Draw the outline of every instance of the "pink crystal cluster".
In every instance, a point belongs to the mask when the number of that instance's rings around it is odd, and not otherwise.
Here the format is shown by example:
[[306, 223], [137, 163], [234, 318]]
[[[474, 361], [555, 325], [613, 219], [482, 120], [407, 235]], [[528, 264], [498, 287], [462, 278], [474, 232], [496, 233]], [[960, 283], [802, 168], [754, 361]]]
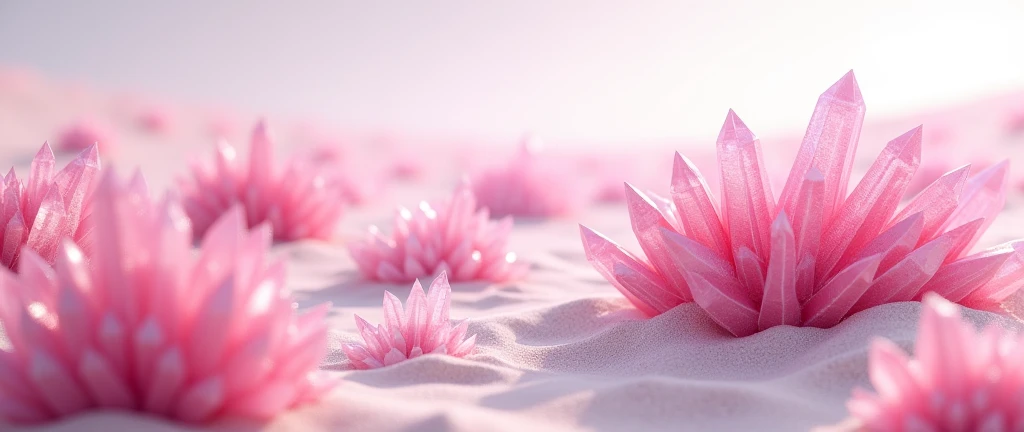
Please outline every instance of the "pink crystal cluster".
[[721, 326], [738, 337], [779, 325], [830, 327], [852, 313], [883, 303], [920, 299], [923, 293], [933, 291], [953, 301], [977, 307], [992, 307], [1024, 285], [1024, 264], [1013, 247], [1003, 246], [971, 255], [967, 254], [1005, 204], [1008, 163], [1000, 163], [969, 177], [968, 165], [945, 174], [897, 211], [920, 161], [922, 131], [920, 126], [891, 141], [851, 192], [847, 192], [865, 107], [852, 70], [820, 97], [792, 169], [778, 200], [772, 192], [758, 140], [731, 110], [717, 141], [722, 194], [717, 206], [700, 174], [688, 160], [677, 154], [673, 172], [671, 201], [649, 198], [627, 185], [627, 202], [634, 231], [648, 260], [633, 255], [597, 233], [581, 225], [583, 246], [592, 265], [640, 309], [654, 316], [682, 303], [694, 301]]
[[525, 138], [517, 155], [505, 165], [483, 171], [474, 176], [471, 182], [480, 207], [487, 207], [493, 217], [515, 216], [520, 217], [543, 218], [563, 216], [572, 212], [575, 206], [574, 193], [570, 184], [572, 175], [549, 168], [540, 159], [540, 142], [533, 138]]
[[217, 219], [235, 205], [243, 205], [248, 226], [253, 227], [266, 221], [272, 225], [274, 240], [289, 241], [304, 239], [332, 239], [342, 212], [342, 204], [337, 198], [338, 193], [329, 185], [321, 171], [300, 163], [297, 159], [290, 159], [282, 173], [273, 167], [273, 147], [264, 124], [260, 123], [253, 129], [248, 163], [243, 162], [234, 147], [222, 141], [213, 160], [194, 164], [191, 176], [179, 180], [185, 210], [192, 221], [195, 237], [200, 238]]
[[79, 152], [88, 149], [93, 146], [96, 146], [103, 150], [104, 154], [110, 152], [115, 145], [114, 140], [114, 134], [108, 125], [94, 119], [82, 119], [65, 125], [58, 133], [56, 144], [59, 151], [68, 152]]
[[248, 233], [240, 209], [229, 211], [209, 229], [197, 253], [193, 253], [189, 221], [174, 200], [151, 201], [141, 175], [124, 185], [108, 172], [97, 187], [94, 215], [95, 235], [102, 238], [88, 264], [79, 247], [70, 242], [62, 243], [54, 269], [33, 251], [25, 249], [19, 274], [0, 269], [0, 319], [6, 344], [0, 351], [0, 418], [16, 422], [38, 422], [99, 408], [141, 411], [188, 422], [201, 422], [227, 416], [263, 419], [289, 407], [317, 397], [326, 387], [311, 378], [326, 350], [325, 305], [298, 317], [285, 288], [285, 263], [267, 257], [271, 234], [265, 224]]
[[55, 172], [55, 157], [48, 144], [44, 144], [32, 161], [30, 172], [26, 181], [19, 180], [13, 168], [0, 181], [0, 264], [9, 269], [17, 269], [23, 246], [32, 250], [47, 263], [53, 263], [57, 255], [61, 240], [66, 237], [72, 239], [88, 252], [94, 244], [89, 222], [90, 218], [93, 181], [100, 168], [100, 161], [95, 145], [84, 151], [60, 171]]
[[352, 242], [348, 248], [365, 279], [392, 282], [410, 282], [418, 278], [448, 272], [454, 281], [484, 280], [503, 281], [518, 277], [526, 269], [517, 260], [515, 253], [506, 252], [507, 239], [513, 225], [512, 217], [506, 217], [499, 221], [490, 221], [487, 209], [477, 210], [476, 200], [468, 184], [463, 181], [451, 197], [433, 205], [424, 201], [414, 210], [402, 208], [397, 212], [390, 237], [384, 236], [377, 227], [372, 225], [366, 240]]
[[847, 407], [863, 431], [1024, 431], [1024, 337], [1010, 332], [993, 323], [979, 333], [970, 323], [962, 320], [957, 306], [932, 293], [926, 296], [912, 359], [894, 343], [885, 339], [875, 340], [870, 349], [869, 374], [875, 393], [859, 388], [855, 389]]
[[437, 354], [464, 357], [474, 352], [476, 335], [466, 338], [468, 322], [452, 323], [449, 316], [451, 288], [445, 273], [441, 273], [431, 284], [426, 294], [417, 280], [413, 286], [404, 308], [400, 300], [390, 292], [386, 292], [383, 304], [385, 323], [375, 328], [359, 316], [355, 315], [355, 322], [365, 344], [347, 344], [342, 346], [342, 350], [356, 369], [372, 369], [391, 365], [427, 354]]

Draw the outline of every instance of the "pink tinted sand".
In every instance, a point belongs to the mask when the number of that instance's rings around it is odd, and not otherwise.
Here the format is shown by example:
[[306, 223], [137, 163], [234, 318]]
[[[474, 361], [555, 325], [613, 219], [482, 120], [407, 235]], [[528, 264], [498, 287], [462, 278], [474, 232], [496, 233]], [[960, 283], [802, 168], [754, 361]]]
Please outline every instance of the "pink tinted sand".
[[[638, 251], [623, 206], [584, 210], [576, 219], [525, 223], [511, 233], [510, 248], [533, 265], [527, 279], [512, 283], [453, 283], [452, 317], [471, 319], [468, 334], [477, 334], [477, 353], [466, 358], [425, 356], [384, 369], [353, 372], [340, 351], [341, 344], [360, 341], [352, 318], [355, 313], [374, 323], [383, 322], [381, 299], [385, 289], [404, 299], [411, 285], [360, 283], [344, 246], [303, 241], [274, 248], [288, 260], [288, 282], [303, 310], [328, 300], [334, 303], [328, 318], [335, 342], [324, 366], [329, 374], [346, 380], [321, 404], [304, 407], [262, 424], [229, 421], [218, 423], [209, 430], [323, 431], [490, 430], [496, 431], [637, 430], [735, 430], [792, 431], [841, 422], [847, 415], [845, 404], [853, 387], [869, 385], [866, 363], [869, 341], [879, 335], [905, 346], [914, 339], [921, 305], [914, 303], [889, 304], [861, 312], [830, 329], [776, 327], [740, 340], [720, 329], [693, 305], [678, 307], [652, 319], [644, 319], [623, 297], [591, 268], [583, 255], [575, 222], [582, 222]], [[196, 137], [196, 145], [183, 147], [147, 145], [148, 136], [123, 148], [127, 161], [140, 163], [155, 190], [166, 186], [186, 167], [185, 152], [208, 152], [208, 142]], [[342, 229], [351, 236], [362, 232], [368, 224], [388, 222], [395, 205], [451, 193], [450, 184], [410, 185], [394, 190], [391, 200], [352, 210], [346, 217]], [[114, 412], [99, 412], [33, 430], [70, 432], [122, 430], [188, 431], [158, 419]], [[905, 119], [866, 128], [861, 137], [864, 169], [886, 141], [919, 124], [922, 119]], [[1006, 209], [978, 245], [993, 245], [1023, 234], [1019, 221], [1024, 218], [1019, 195], [1014, 191]], [[941, 121], [957, 128], [955, 136], [980, 136], [983, 143], [1005, 138], [1005, 109], [991, 125], [957, 122], [961, 115], [929, 116], [924, 122]], [[32, 155], [40, 142], [21, 139], [0, 149], [0, 160], [7, 166]], [[977, 323], [997, 321], [1017, 328], [1021, 327], [989, 312], [966, 311], [967, 319]], [[657, 163], [681, 148], [656, 149], [637, 157]], [[454, 158], [440, 149], [424, 161], [441, 165]], [[1003, 154], [1019, 167], [1024, 160], [1016, 154]], [[992, 150], [1013, 151], [1017, 147], [992, 145]], [[40, 134], [46, 131], [16, 131], [20, 136]], [[793, 161], [788, 155], [780, 160], [784, 168]]]

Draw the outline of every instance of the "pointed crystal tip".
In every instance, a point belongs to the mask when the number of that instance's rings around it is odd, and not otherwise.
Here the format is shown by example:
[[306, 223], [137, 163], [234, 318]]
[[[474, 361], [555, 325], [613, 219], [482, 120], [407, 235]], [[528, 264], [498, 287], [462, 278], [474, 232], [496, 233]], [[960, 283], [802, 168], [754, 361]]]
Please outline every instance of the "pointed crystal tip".
[[863, 104], [863, 100], [861, 92], [855, 76], [852, 69], [841, 78], [828, 89], [824, 92], [822, 96], [829, 96], [835, 99], [847, 101], [856, 103]]
[[253, 127], [252, 134], [253, 139], [265, 139], [268, 135], [268, 128], [266, 119], [260, 118]]
[[38, 152], [36, 153], [35, 158], [37, 160], [54, 160], [54, 155], [50, 145], [49, 145], [48, 141], [44, 141], [44, 143]]
[[730, 109], [717, 141], [720, 144], [727, 144], [738, 145], [752, 142], [758, 139], [753, 133], [738, 116], [732, 109]]

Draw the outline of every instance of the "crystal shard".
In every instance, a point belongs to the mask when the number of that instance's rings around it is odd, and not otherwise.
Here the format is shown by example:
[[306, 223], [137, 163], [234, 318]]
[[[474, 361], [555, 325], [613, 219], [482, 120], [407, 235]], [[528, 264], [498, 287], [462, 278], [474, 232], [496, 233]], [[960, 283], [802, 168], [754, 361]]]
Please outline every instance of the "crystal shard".
[[746, 247], [752, 251], [759, 257], [767, 257], [770, 240], [769, 227], [773, 218], [775, 207], [774, 197], [771, 191], [761, 152], [759, 141], [731, 109], [718, 138], [719, 165], [722, 176], [723, 225], [727, 227], [734, 254], [738, 254], [740, 249]]
[[671, 192], [676, 209], [680, 210], [679, 214], [684, 232], [689, 236], [708, 247], [713, 249], [721, 256], [728, 257], [732, 254], [728, 239], [720, 221], [716, 208], [704, 179], [691, 161], [677, 152], [674, 159]]
[[891, 141], [844, 203], [840, 211], [828, 226], [822, 240], [822, 259], [818, 262], [817, 275], [819, 279], [831, 276], [836, 265], [844, 256], [850, 257], [861, 249], [863, 245], [877, 235], [894, 212], [920, 162], [921, 140], [921, 126]]
[[771, 256], [769, 261], [762, 302], [759, 315], [758, 326], [760, 330], [780, 325], [800, 325], [800, 305], [797, 295], [796, 282], [796, 253], [794, 233], [784, 212], [780, 214], [772, 226], [772, 239]]
[[594, 267], [639, 309], [649, 316], [657, 315], [683, 303], [681, 296], [670, 288], [668, 284], [658, 272], [644, 261], [618, 246], [603, 236], [586, 227], [581, 225], [580, 230], [586, 256]]
[[649, 199], [643, 194], [627, 183], [626, 188], [626, 203], [628, 208], [633, 229], [643, 251], [651, 259], [651, 263], [670, 285], [673, 290], [679, 293], [683, 302], [691, 302], [692, 298], [684, 276], [682, 270], [675, 266], [674, 261], [664, 252], [668, 246], [664, 244], [664, 240], [659, 231], [663, 229], [675, 229]]
[[874, 279], [881, 257], [876, 255], [856, 262], [839, 273], [823, 286], [821, 290], [807, 301], [803, 310], [803, 322], [804, 326], [825, 327], [830, 327], [840, 322], [853, 306], [864, 294]]
[[852, 69], [819, 97], [797, 156], [779, 200], [780, 205], [787, 214], [797, 214], [794, 209], [803, 179], [807, 172], [813, 168], [819, 169], [825, 178], [821, 204], [824, 221], [829, 221], [843, 203], [866, 108]]

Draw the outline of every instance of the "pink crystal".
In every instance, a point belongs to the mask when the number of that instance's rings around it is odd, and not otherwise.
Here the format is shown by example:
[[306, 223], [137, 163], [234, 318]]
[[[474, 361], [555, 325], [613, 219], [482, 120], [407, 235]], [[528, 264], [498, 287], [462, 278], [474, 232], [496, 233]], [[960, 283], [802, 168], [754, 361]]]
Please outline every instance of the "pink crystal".
[[300, 157], [305, 163], [319, 171], [323, 177], [327, 188], [336, 192], [335, 198], [347, 205], [358, 206], [367, 204], [377, 196], [381, 188], [380, 179], [370, 171], [366, 166], [354, 164], [352, 160], [346, 156], [346, 151], [338, 144], [320, 144], [306, 151]]
[[153, 106], [141, 111], [138, 118], [138, 123], [141, 128], [146, 131], [155, 134], [162, 134], [170, 132], [173, 129], [175, 121], [171, 110], [165, 107]]
[[402, 208], [396, 214], [391, 235], [386, 237], [376, 226], [371, 227], [367, 239], [349, 244], [350, 253], [366, 279], [393, 282], [410, 282], [418, 278], [446, 272], [456, 281], [482, 280], [503, 281], [518, 277], [526, 270], [513, 252], [506, 252], [508, 237], [513, 225], [512, 217], [506, 217], [499, 221], [490, 221], [487, 209], [477, 210], [476, 200], [470, 187], [463, 181], [457, 188], [451, 198], [432, 204], [423, 201], [413, 210]]
[[996, 164], [968, 178], [969, 165], [940, 177], [897, 211], [920, 163], [922, 127], [916, 128], [891, 141], [852, 191], [847, 186], [865, 109], [853, 72], [847, 74], [820, 97], [790, 175], [777, 202], [772, 192], [759, 141], [734, 112], [730, 111], [717, 141], [721, 177], [721, 209], [717, 208], [703, 177], [689, 160], [677, 154], [673, 171], [671, 206], [637, 191], [627, 184], [626, 193], [631, 222], [646, 259], [631, 254], [597, 233], [582, 227], [584, 250], [594, 267], [644, 312], [653, 315], [693, 300], [716, 322], [735, 335], [743, 336], [778, 325], [831, 327], [853, 313], [882, 303], [920, 299], [924, 293], [934, 291], [954, 301], [989, 306], [999, 303], [1022, 286], [1013, 277], [1024, 276], [1024, 263], [1017, 248], [1002, 246], [967, 256], [1003, 206], [1006, 196], [1008, 163]]
[[104, 153], [110, 152], [115, 145], [114, 140], [114, 134], [111, 128], [105, 124], [95, 119], [82, 119], [66, 125], [58, 132], [57, 143], [58, 150], [65, 152], [79, 152], [87, 149], [95, 145]]
[[383, 304], [385, 323], [375, 328], [356, 314], [355, 323], [365, 344], [347, 344], [342, 346], [342, 350], [356, 369], [370, 369], [388, 366], [427, 354], [436, 354], [463, 357], [472, 353], [475, 348], [476, 334], [467, 338], [468, 321], [452, 323], [449, 317], [451, 289], [446, 274], [442, 272], [431, 284], [426, 295], [418, 280], [413, 286], [404, 308], [400, 300], [390, 292], [386, 292]]
[[275, 170], [273, 150], [265, 125], [261, 122], [253, 129], [248, 163], [242, 161], [234, 147], [222, 140], [213, 161], [193, 164], [191, 176], [178, 179], [185, 210], [192, 221], [195, 237], [200, 238], [218, 218], [234, 206], [240, 204], [244, 210], [248, 226], [253, 227], [264, 222], [271, 222], [274, 240], [291, 241], [302, 239], [332, 239], [342, 212], [342, 204], [337, 198], [339, 192], [327, 179], [323, 172], [293, 159], [288, 160], [283, 171]]
[[16, 422], [41, 422], [99, 408], [138, 411], [186, 422], [204, 422], [223, 417], [268, 418], [281, 411], [316, 397], [329, 387], [312, 377], [326, 350], [326, 304], [298, 316], [285, 287], [285, 262], [269, 257], [270, 231], [265, 224], [247, 233], [243, 212], [235, 206], [210, 228], [194, 254], [189, 221], [173, 199], [151, 200], [141, 175], [124, 184], [108, 171], [96, 189], [94, 235], [102, 239], [88, 263], [79, 248], [69, 241], [63, 243], [53, 269], [31, 250], [25, 250], [18, 275], [0, 269], [0, 318], [8, 344], [0, 353], [0, 419]]
[[575, 198], [577, 194], [570, 181], [571, 175], [554, 169], [544, 164], [539, 151], [540, 143], [534, 138], [525, 138], [521, 146], [519, 153], [504, 166], [494, 167], [479, 173], [473, 177], [472, 184], [480, 206], [488, 208], [494, 217], [514, 216], [521, 217], [542, 218], [562, 216], [572, 213], [577, 205]]
[[32, 161], [30, 174], [25, 182], [19, 180], [12, 168], [6, 177], [0, 178], [0, 264], [9, 269], [16, 270], [24, 246], [32, 250], [47, 263], [53, 264], [58, 254], [59, 245], [63, 239], [70, 238], [80, 245], [86, 252], [91, 251], [94, 237], [91, 233], [90, 219], [93, 181], [100, 168], [100, 162], [96, 146], [91, 146], [58, 172], [54, 172], [55, 158], [48, 144], [44, 144]]
[[869, 374], [875, 393], [857, 387], [847, 405], [862, 430], [873, 431], [927, 430], [942, 431], [997, 431], [1020, 430], [1024, 427], [1024, 372], [1019, 363], [1024, 354], [1024, 338], [993, 323], [979, 333], [971, 323], [962, 320], [957, 306], [934, 294], [927, 294], [925, 298], [913, 358], [888, 339], [878, 339], [871, 345], [869, 357]]
[[1011, 111], [1007, 119], [1007, 129], [1012, 133], [1018, 133], [1024, 130], [1024, 105]]
[[401, 157], [390, 166], [390, 173], [393, 178], [400, 180], [415, 180], [423, 177], [426, 170], [424, 164], [417, 159], [413, 158]]

